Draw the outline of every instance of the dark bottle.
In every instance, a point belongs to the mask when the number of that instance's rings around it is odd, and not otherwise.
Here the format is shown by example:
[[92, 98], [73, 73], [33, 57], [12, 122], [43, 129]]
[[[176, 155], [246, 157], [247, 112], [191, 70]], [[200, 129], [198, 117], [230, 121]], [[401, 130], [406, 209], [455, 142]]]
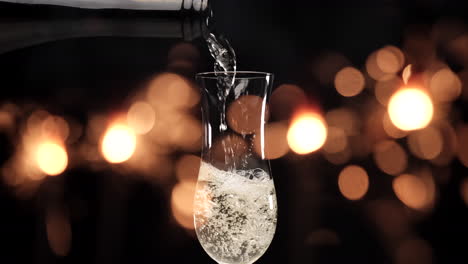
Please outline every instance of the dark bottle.
[[74, 38], [97, 37], [143, 37], [183, 39], [189, 41], [201, 37], [206, 28], [206, 18], [209, 0], [0, 0], [0, 50], [0, 54], [9, 51], [49, 42]]

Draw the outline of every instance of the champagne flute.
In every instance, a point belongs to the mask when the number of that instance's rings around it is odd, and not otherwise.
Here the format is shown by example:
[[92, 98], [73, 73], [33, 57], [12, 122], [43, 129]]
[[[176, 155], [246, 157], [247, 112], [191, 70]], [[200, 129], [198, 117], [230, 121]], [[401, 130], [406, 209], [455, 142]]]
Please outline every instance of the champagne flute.
[[264, 124], [269, 115], [267, 103], [269, 98], [273, 78], [271, 74], [258, 72], [241, 72], [224, 72], [223, 75], [233, 84], [227, 92], [222, 90], [219, 73], [203, 73], [197, 75], [197, 80], [203, 91], [203, 103], [202, 107], [204, 131], [202, 158], [194, 201], [194, 223], [198, 240], [209, 256], [219, 264], [250, 264], [258, 260], [267, 250], [274, 236], [277, 222], [277, 209], [276, 194], [269, 163], [264, 154]]

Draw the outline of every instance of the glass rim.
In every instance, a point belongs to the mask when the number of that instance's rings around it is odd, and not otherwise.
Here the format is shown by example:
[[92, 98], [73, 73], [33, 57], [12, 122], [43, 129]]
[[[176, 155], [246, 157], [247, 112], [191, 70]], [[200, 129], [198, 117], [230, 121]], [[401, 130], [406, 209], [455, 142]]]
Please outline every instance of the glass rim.
[[[272, 73], [257, 71], [229, 71], [225, 72], [226, 73], [230, 76], [234, 75], [242, 75], [240, 76], [236, 76], [237, 78], [242, 79], [262, 79], [266, 77], [272, 77], [273, 75]], [[219, 72], [209, 71], [211, 72], [201, 72], [196, 74], [195, 76], [198, 80], [198, 78], [203, 79], [217, 79], [218, 77], [216, 74]]]

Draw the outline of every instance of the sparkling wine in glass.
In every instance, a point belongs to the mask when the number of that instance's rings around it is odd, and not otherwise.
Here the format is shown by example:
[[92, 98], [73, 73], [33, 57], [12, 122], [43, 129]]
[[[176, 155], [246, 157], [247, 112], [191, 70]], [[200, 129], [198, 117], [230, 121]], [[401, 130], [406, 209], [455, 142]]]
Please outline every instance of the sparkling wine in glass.
[[[238, 72], [225, 72], [221, 75], [217, 72], [197, 74], [197, 80], [203, 92], [203, 103], [202, 107], [204, 131], [202, 158], [194, 201], [194, 221], [197, 238], [208, 255], [218, 263], [229, 264], [247, 264], [254, 263], [265, 253], [273, 239], [277, 222], [277, 206], [275, 189], [269, 163], [264, 154], [264, 125], [269, 115], [267, 106], [273, 79], [272, 74], [257, 72]], [[229, 79], [232, 86], [227, 93], [219, 93], [221, 78]]]

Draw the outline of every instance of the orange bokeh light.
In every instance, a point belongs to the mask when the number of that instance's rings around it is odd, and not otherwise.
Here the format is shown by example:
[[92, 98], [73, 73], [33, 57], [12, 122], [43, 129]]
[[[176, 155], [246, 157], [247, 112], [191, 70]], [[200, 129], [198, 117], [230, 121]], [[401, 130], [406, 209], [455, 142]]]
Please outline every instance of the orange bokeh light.
[[101, 151], [104, 157], [108, 162], [113, 163], [122, 163], [130, 159], [134, 153], [136, 149], [136, 138], [135, 134], [128, 126], [121, 124], [114, 124], [108, 128], [102, 140]]
[[194, 230], [193, 213], [193, 204], [196, 186], [195, 182], [188, 181], [177, 184], [174, 188], [172, 192], [171, 201], [171, 206], [173, 215], [176, 221], [183, 227], [190, 230]]
[[395, 126], [402, 130], [408, 131], [413, 130], [421, 129], [427, 126], [432, 120], [434, 112], [434, 107], [431, 99], [427, 93], [420, 89], [414, 88], [405, 88], [396, 92], [390, 99], [388, 107], [388, 112], [391, 120]]
[[408, 162], [406, 153], [400, 145], [394, 141], [386, 140], [388, 141], [383, 141], [377, 144], [374, 150], [374, 159], [379, 169], [388, 174], [392, 175], [396, 175], [402, 173], [407, 167]]
[[58, 175], [64, 172], [67, 167], [68, 163], [68, 157], [67, 153], [65, 149], [61, 144], [49, 141], [45, 141], [47, 142], [40, 143], [37, 148], [36, 153], [36, 160], [37, 164], [41, 171], [48, 175], [53, 176]]
[[146, 134], [154, 127], [155, 121], [155, 112], [151, 105], [145, 102], [140, 101], [133, 104], [130, 108], [127, 114], [127, 122], [134, 132], [141, 135]]
[[360, 200], [367, 192], [369, 188], [369, 178], [367, 172], [361, 167], [352, 165], [343, 169], [339, 176], [338, 181], [338, 185], [341, 192], [343, 196], [350, 200]]
[[336, 88], [337, 92], [343, 96], [348, 97], [352, 97], [357, 95], [361, 93], [365, 86], [365, 80], [364, 76], [358, 69], [351, 67], [345, 67], [336, 74], [334, 83]]
[[437, 128], [429, 126], [421, 130], [416, 131], [409, 135], [408, 140], [408, 144], [410, 149], [413, 154], [419, 158], [429, 160], [436, 158], [442, 151], [444, 142], [441, 132]]
[[262, 136], [256, 136], [253, 143], [256, 153], [265, 159], [277, 159], [282, 157], [288, 153], [289, 149], [287, 140], [287, 136], [288, 128], [286, 124], [281, 122], [271, 123], [265, 126], [264, 145], [263, 152], [262, 149], [261, 140]]
[[229, 107], [227, 113], [227, 120], [230, 127], [235, 131], [239, 133], [244, 135], [251, 134], [258, 132], [260, 129], [269, 118], [269, 111], [268, 106], [261, 97], [252, 95], [246, 95], [241, 97], [232, 103]]
[[394, 179], [393, 184], [393, 189], [397, 197], [401, 201], [407, 206], [413, 209], [423, 210], [428, 208], [433, 202], [435, 198], [435, 188], [433, 180], [431, 174], [424, 173], [418, 176], [411, 174], [405, 174], [401, 175]]
[[325, 123], [321, 116], [311, 112], [303, 113], [297, 116], [293, 121], [288, 131], [287, 137], [288, 143], [291, 149], [298, 154], [303, 155], [311, 153], [321, 148], [324, 144], [326, 140], [327, 136], [327, 128]]

